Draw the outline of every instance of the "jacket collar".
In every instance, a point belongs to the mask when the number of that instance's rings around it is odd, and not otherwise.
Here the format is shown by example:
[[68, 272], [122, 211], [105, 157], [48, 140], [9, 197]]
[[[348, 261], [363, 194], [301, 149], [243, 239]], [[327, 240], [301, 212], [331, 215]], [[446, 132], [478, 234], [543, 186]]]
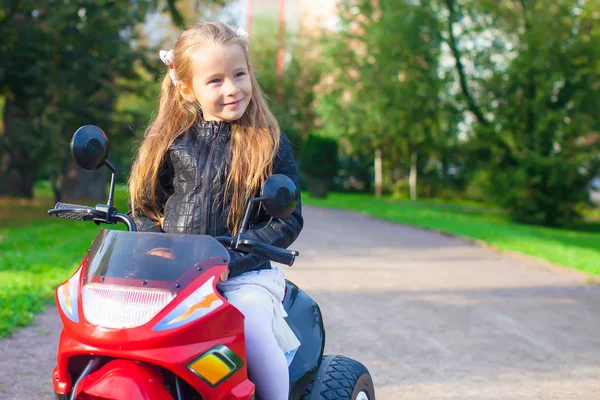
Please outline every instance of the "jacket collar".
[[201, 116], [198, 120], [198, 126], [201, 128], [208, 128], [210, 129], [221, 126], [222, 124], [226, 124], [229, 122], [219, 121], [206, 121]]
[[225, 121], [208, 121], [204, 120], [200, 114], [198, 120], [196, 124], [199, 136], [206, 138], [210, 138], [217, 134], [225, 133], [228, 135], [230, 135], [232, 123]]

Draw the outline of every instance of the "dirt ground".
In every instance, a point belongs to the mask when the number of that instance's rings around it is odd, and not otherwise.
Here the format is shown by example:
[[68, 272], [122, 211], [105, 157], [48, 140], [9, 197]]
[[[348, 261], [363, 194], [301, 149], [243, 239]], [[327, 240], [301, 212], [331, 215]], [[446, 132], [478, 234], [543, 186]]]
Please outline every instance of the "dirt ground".
[[[600, 399], [600, 286], [588, 282], [584, 275], [557, 268], [546, 268], [492, 251], [458, 239], [422, 230], [384, 222], [355, 213], [305, 207], [305, 229], [293, 247], [302, 253], [287, 276], [317, 300], [323, 313], [327, 332], [327, 353], [342, 354], [364, 362], [374, 378], [377, 398], [381, 400], [420, 399], [518, 400], [541, 399]], [[61, 325], [55, 307], [38, 316], [35, 325], [21, 330], [10, 339], [0, 340], [0, 399], [53, 399], [51, 376]]]

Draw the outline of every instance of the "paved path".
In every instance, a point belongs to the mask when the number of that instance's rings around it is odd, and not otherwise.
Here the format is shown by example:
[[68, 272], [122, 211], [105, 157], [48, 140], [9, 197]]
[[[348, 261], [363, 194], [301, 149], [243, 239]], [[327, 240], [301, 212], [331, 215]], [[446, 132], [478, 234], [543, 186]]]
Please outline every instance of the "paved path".
[[[373, 375], [379, 400], [422, 399], [516, 400], [543, 399], [600, 399], [600, 286], [586, 284], [584, 279], [576, 274], [533, 266], [459, 240], [430, 232], [384, 222], [353, 213], [306, 207], [305, 228], [294, 247], [302, 253], [287, 275], [318, 301], [323, 312], [327, 331], [327, 353], [339, 353], [359, 360], [367, 366]], [[37, 325], [20, 331], [13, 339], [0, 341], [0, 399], [51, 399], [50, 373], [54, 365], [55, 348], [60, 327], [55, 308], [51, 308], [37, 319]]]

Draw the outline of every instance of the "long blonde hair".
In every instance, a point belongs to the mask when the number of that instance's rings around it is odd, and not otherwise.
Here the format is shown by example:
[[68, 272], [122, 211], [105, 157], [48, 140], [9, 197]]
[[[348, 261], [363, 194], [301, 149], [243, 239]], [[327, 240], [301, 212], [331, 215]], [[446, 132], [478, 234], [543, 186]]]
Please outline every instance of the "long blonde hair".
[[[246, 50], [248, 43], [229, 26], [218, 22], [206, 22], [195, 25], [183, 32], [178, 39], [174, 48], [173, 67], [178, 80], [191, 87], [193, 75], [192, 55], [199, 47], [207, 45], [240, 45], [245, 53], [252, 86], [252, 96], [244, 115], [238, 120], [232, 122], [231, 153], [230, 165], [224, 192], [231, 195], [226, 197], [230, 209], [227, 224], [232, 233], [236, 234], [243, 218], [247, 202], [254, 196], [268, 176], [272, 175], [272, 165], [278, 149], [280, 138], [278, 122], [268, 108], [265, 98], [259, 86]], [[157, 204], [156, 193], [159, 169], [166, 153], [175, 139], [199, 121], [196, 105], [186, 101], [174, 84], [167, 70], [162, 82], [158, 112], [146, 130], [144, 138], [139, 149], [129, 177], [129, 188], [131, 208], [153, 219], [158, 224], [163, 215]]]

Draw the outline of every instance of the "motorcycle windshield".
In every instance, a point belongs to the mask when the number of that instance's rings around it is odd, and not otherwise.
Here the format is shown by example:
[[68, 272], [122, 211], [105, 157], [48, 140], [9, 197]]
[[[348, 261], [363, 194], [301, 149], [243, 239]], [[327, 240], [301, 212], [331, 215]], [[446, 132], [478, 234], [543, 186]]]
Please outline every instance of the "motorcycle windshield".
[[88, 252], [88, 260], [84, 270], [84, 287], [89, 284], [133, 287], [149, 289], [165, 289], [173, 293], [181, 291], [201, 273], [211, 266], [229, 264], [229, 254], [225, 247], [211, 236], [121, 231], [102, 229], [92, 243]]

